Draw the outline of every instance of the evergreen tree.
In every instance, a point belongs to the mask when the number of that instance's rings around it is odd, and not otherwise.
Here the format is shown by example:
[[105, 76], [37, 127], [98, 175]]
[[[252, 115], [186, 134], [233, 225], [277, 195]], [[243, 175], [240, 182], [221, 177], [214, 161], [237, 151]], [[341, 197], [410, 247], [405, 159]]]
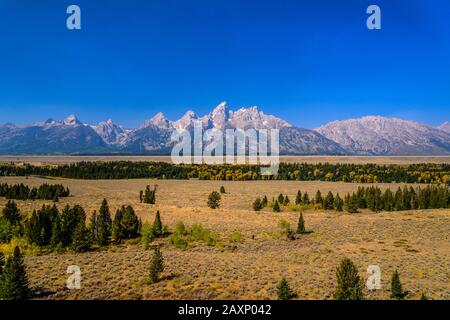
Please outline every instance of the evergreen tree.
[[284, 197], [282, 193], [281, 192], [278, 196], [277, 200], [279, 204], [283, 204], [284, 202]]
[[404, 298], [405, 298], [408, 293], [404, 291], [403, 292], [402, 285], [400, 279], [399, 274], [397, 270], [396, 269], [392, 276], [391, 283], [391, 298], [400, 300]]
[[15, 247], [13, 256], [7, 259], [1, 274], [0, 277], [0, 299], [9, 300], [23, 300], [27, 299], [29, 293], [28, 280], [25, 266], [22, 255], [18, 247]]
[[279, 204], [277, 200], [275, 200], [275, 203], [273, 205], [273, 211], [276, 212], [280, 212], [281, 210]]
[[305, 205], [309, 205], [310, 203], [310, 201], [309, 196], [307, 192], [305, 192], [303, 196], [302, 203]]
[[268, 200], [266, 195], [265, 194], [261, 201], [261, 203], [262, 207], [266, 207], [268, 203]]
[[150, 282], [154, 283], [158, 282], [159, 278], [159, 274], [164, 271], [164, 260], [159, 247], [154, 249], [153, 255], [150, 264], [149, 274]]
[[62, 241], [64, 246], [68, 246], [72, 244], [73, 237], [75, 230], [80, 223], [85, 224], [86, 219], [86, 215], [84, 210], [80, 205], [75, 205], [71, 208], [68, 204], [63, 210], [61, 214], [62, 227], [63, 241]]
[[51, 235], [50, 244], [52, 248], [57, 248], [58, 246], [62, 246], [63, 237], [62, 228], [62, 224], [61, 219], [59, 215], [57, 215], [53, 223]]
[[156, 213], [155, 219], [153, 225], [153, 230], [154, 236], [158, 237], [162, 236], [164, 232], [163, 231], [163, 226], [161, 221], [159, 209]]
[[220, 188], [220, 192], [221, 194], [225, 194], [226, 192], [224, 186], [221, 186]]
[[296, 296], [294, 292], [291, 289], [286, 279], [283, 277], [280, 281], [277, 286], [277, 295], [279, 300], [289, 300], [295, 297]]
[[364, 299], [362, 291], [362, 284], [356, 267], [350, 259], [346, 258], [341, 261], [339, 266], [336, 271], [337, 281], [337, 287], [333, 295], [335, 300], [360, 300]]
[[288, 196], [286, 195], [284, 199], [283, 205], [286, 206], [288, 206], [290, 202], [290, 200]]
[[143, 203], [154, 204], [156, 203], [156, 192], [157, 186], [155, 186], [152, 190], [149, 185], [147, 185], [143, 195]]
[[5, 206], [2, 213], [3, 213], [3, 217], [10, 222], [13, 226], [19, 225], [21, 216], [18, 208], [15, 202], [13, 201], [8, 201]]
[[263, 207], [262, 203], [259, 197], [253, 202], [253, 210], [256, 211], [260, 211]]
[[339, 195], [339, 193], [337, 193], [337, 194], [334, 201], [334, 209], [339, 212], [343, 211], [343, 207], [344, 203], [342, 199]]
[[322, 195], [319, 189], [316, 193], [315, 199], [315, 203], [318, 204], [322, 205], [323, 204], [323, 200]]
[[112, 233], [112, 220], [108, 204], [106, 199], [103, 199], [97, 218], [97, 235], [96, 242], [100, 245], [107, 245], [111, 237]]
[[208, 199], [207, 204], [209, 208], [214, 209], [219, 208], [220, 204], [221, 198], [220, 194], [216, 191], [213, 191], [208, 197]]
[[86, 228], [85, 223], [81, 222], [80, 222], [75, 229], [72, 242], [70, 246], [71, 249], [77, 252], [83, 252], [88, 251], [92, 243], [90, 231]]
[[301, 210], [300, 214], [296, 233], [299, 234], [304, 234], [306, 233], [305, 224], [303, 217], [302, 211]]
[[140, 199], [140, 203], [144, 202], [143, 201], [143, 192], [144, 191], [140, 190], [139, 199]]
[[127, 207], [122, 206], [121, 210], [123, 211], [122, 217], [120, 222], [124, 239], [130, 239], [138, 237], [142, 225], [141, 221], [136, 215], [133, 208], [131, 206], [127, 206]]
[[352, 196], [348, 195], [345, 197], [344, 206], [346, 211], [350, 213], [356, 213], [358, 212], [357, 199], [357, 198], [355, 194], [350, 195]]
[[333, 210], [334, 206], [334, 197], [331, 191], [327, 193], [327, 195], [323, 201], [323, 205], [324, 209], [329, 210]]
[[298, 205], [302, 204], [302, 194], [300, 190], [298, 190], [295, 201], [295, 204]]

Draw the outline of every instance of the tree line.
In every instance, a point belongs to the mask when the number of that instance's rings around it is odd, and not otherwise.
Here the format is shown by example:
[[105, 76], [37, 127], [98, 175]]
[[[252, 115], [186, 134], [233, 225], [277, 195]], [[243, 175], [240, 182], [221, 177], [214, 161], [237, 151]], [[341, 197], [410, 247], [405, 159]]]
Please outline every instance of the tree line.
[[370, 164], [290, 163], [280, 163], [278, 175], [274, 176], [261, 175], [260, 166], [256, 165], [236, 165], [224, 164], [218, 165], [196, 164], [173, 164], [165, 162], [144, 162], [120, 161], [102, 162], [81, 162], [56, 166], [35, 166], [28, 164], [21, 165], [5, 164], [0, 164], [0, 176], [24, 176], [31, 175], [60, 177], [78, 179], [129, 179], [140, 178], [173, 179], [226, 180], [232, 181], [253, 180], [285, 180], [347, 182], [362, 183], [419, 183], [450, 184], [450, 164], [430, 164], [384, 165]]
[[88, 220], [84, 209], [79, 205], [70, 206], [66, 205], [61, 211], [54, 205], [43, 205], [41, 209], [33, 211], [31, 215], [26, 216], [20, 212], [14, 201], [8, 201], [0, 214], [0, 243], [9, 243], [13, 237], [23, 238], [32, 245], [57, 251], [67, 248], [77, 252], [82, 252], [112, 243], [117, 243], [123, 240], [136, 238], [145, 235], [150, 241], [157, 237], [163, 236], [166, 232], [163, 227], [158, 211], [153, 225], [145, 224], [146, 229], [143, 228], [141, 219], [136, 215], [134, 209], [130, 206], [120, 206], [112, 219], [108, 203], [104, 198], [98, 211], [94, 211]]
[[269, 201], [267, 196], [257, 197], [252, 205], [254, 211], [259, 211], [266, 207], [271, 207], [274, 212], [280, 212], [283, 207], [288, 207], [292, 205], [294, 209], [304, 209], [311, 208], [340, 211], [346, 210], [351, 213], [356, 213], [360, 209], [368, 209], [375, 212], [386, 211], [399, 211], [429, 209], [450, 208], [450, 191], [447, 186], [437, 185], [428, 185], [430, 186], [416, 188], [404, 186], [403, 188], [400, 187], [394, 192], [387, 188], [384, 192], [377, 186], [363, 187], [358, 187], [357, 191], [347, 194], [342, 198], [338, 193], [334, 195], [330, 190], [324, 197], [319, 189], [316, 193], [314, 197], [310, 197], [307, 192], [302, 193], [300, 190], [296, 193], [295, 202], [291, 204], [289, 197], [280, 193], [277, 198], [273, 198]]
[[70, 191], [68, 187], [65, 188], [62, 184], [43, 184], [37, 188], [35, 187], [31, 188], [23, 183], [19, 184], [10, 185], [6, 183], [2, 183], [0, 186], [0, 197], [6, 197], [6, 199], [25, 200], [50, 200], [57, 201], [61, 197], [67, 197], [70, 195]]

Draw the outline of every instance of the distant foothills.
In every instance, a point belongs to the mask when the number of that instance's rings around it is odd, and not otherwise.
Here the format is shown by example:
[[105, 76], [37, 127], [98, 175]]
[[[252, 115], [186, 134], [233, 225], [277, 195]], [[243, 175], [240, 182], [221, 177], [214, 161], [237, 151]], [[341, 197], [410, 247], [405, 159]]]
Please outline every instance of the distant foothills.
[[84, 124], [73, 115], [69, 116], [63, 121], [52, 119], [23, 126], [8, 123], [0, 126], [0, 154], [152, 154], [169, 155], [173, 145], [170, 139], [172, 132], [177, 129], [192, 130], [194, 123], [200, 121], [204, 129], [216, 128], [221, 129], [280, 129], [280, 153], [288, 155], [450, 155], [450, 123], [446, 122], [438, 128], [407, 120], [374, 116], [332, 122], [312, 130], [296, 127], [284, 120], [271, 115], [266, 115], [256, 107], [242, 108], [232, 112], [224, 101], [206, 115], [199, 118], [193, 111], [187, 111], [180, 119], [173, 121], [168, 119], [160, 112], [137, 128], [125, 128], [109, 119], [96, 125]]

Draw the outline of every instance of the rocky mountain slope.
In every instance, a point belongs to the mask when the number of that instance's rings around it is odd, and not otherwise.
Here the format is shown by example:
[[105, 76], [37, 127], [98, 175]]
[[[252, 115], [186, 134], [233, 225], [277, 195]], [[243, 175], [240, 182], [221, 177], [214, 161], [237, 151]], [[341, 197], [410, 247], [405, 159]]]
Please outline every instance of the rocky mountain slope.
[[412, 121], [403, 120], [395, 118], [388, 118], [377, 116], [369, 116], [357, 119], [352, 119], [341, 121], [335, 121], [316, 129], [318, 133], [342, 146], [347, 152], [353, 154], [376, 155], [429, 155], [450, 154], [450, 133], [440, 129], [428, 126]]

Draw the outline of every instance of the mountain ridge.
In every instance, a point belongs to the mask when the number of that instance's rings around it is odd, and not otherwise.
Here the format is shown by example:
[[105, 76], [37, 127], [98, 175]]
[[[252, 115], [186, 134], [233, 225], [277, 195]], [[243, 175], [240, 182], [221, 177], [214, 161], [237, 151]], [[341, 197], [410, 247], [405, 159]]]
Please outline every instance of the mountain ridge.
[[146, 120], [139, 127], [127, 129], [110, 119], [94, 125], [84, 124], [74, 115], [70, 115], [62, 121], [50, 118], [43, 122], [38, 122], [23, 126], [19, 126], [9, 123], [0, 126], [0, 154], [59, 154], [96, 153], [169, 154], [174, 144], [170, 139], [173, 131], [184, 129], [192, 131], [195, 123], [199, 123], [204, 130], [211, 129], [280, 129], [280, 154], [328, 155], [439, 155], [450, 154], [450, 123], [447, 122], [438, 127], [432, 127], [414, 121], [378, 116], [371, 116], [330, 122], [313, 130], [293, 126], [285, 120], [272, 115], [267, 115], [256, 106], [231, 110], [226, 102], [222, 102], [207, 114], [200, 116], [190, 109], [179, 119], [172, 121], [161, 112]]

